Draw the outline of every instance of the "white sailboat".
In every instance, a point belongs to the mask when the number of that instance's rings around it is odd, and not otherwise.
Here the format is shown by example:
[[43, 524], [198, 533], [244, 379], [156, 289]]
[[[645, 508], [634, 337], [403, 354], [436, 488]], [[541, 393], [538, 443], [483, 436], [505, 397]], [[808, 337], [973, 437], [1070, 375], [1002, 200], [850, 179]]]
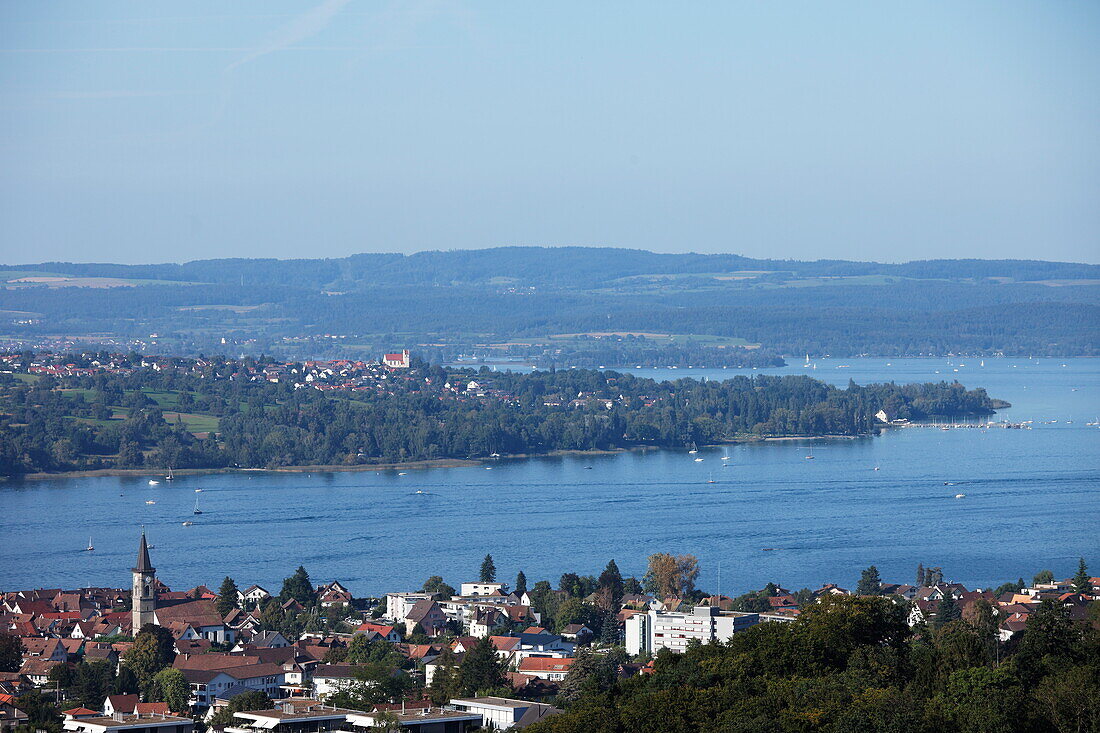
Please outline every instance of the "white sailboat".
[[688, 450], [689, 454], [694, 454], [698, 453], [698, 451], [697, 444], [693, 441], [691, 449]]
[[204, 513], [199, 509], [198, 504], [198, 499], [196, 498], [195, 506], [194, 507], [193, 514], [198, 515]]
[[174, 480], [174, 476], [173, 471], [171, 467], [169, 467], [168, 470], [167, 474], [164, 479], [169, 481]]
[[90, 535], [88, 544], [86, 548], [83, 549], [86, 551], [94, 551], [94, 547], [91, 536]]

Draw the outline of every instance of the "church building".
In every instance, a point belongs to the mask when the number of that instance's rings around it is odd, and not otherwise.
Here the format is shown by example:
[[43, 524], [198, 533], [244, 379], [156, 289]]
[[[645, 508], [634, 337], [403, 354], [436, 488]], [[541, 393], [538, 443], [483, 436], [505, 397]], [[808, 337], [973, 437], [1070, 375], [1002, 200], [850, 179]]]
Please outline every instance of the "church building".
[[183, 640], [205, 639], [215, 643], [232, 644], [236, 641], [234, 631], [225, 624], [212, 599], [179, 597], [183, 594], [162, 591], [164, 587], [157, 581], [155, 568], [151, 563], [146, 536], [143, 530], [140, 540], [136, 564], [131, 570], [132, 633], [136, 635], [144, 625], [150, 623], [168, 628], [176, 639]]

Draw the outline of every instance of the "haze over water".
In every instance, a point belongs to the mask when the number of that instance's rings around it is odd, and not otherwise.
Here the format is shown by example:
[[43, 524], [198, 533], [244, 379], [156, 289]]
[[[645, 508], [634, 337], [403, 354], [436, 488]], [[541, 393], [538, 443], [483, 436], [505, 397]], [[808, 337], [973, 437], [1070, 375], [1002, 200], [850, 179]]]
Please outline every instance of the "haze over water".
[[[0, 535], [11, 552], [0, 571], [0, 590], [95, 585], [125, 586], [142, 523], [148, 531], [159, 576], [174, 589], [216, 584], [228, 573], [243, 587], [256, 582], [277, 593], [282, 579], [302, 563], [317, 582], [338, 578], [359, 595], [418, 588], [428, 575], [441, 574], [452, 585], [474, 577], [483, 554], [493, 553], [501, 580], [511, 582], [521, 568], [530, 580], [556, 579], [565, 571], [596, 574], [613, 557], [625, 574], [641, 574], [651, 552], [695, 553], [701, 560], [700, 588], [717, 591], [721, 564], [721, 592], [735, 595], [773, 581], [792, 589], [832, 582], [852, 588], [862, 568], [875, 563], [886, 581], [912, 582], [917, 563], [942, 566], [948, 579], [983, 588], [1049, 567], [1058, 577], [1072, 574], [1079, 555], [1100, 568], [1100, 428], [1085, 425], [1100, 416], [1100, 361], [1093, 359], [986, 359], [984, 368], [978, 359], [822, 359], [814, 371], [797, 364], [760, 373], [805, 374], [840, 385], [892, 380], [901, 383], [956, 379], [1014, 404], [995, 420], [1034, 421], [1033, 430], [898, 429], [875, 438], [817, 441], [796, 441], [702, 448], [696, 457], [679, 450], [497, 461], [482, 467], [325, 473], [250, 473], [185, 476], [150, 487], [147, 477], [89, 477], [0, 483]], [[745, 370], [629, 370], [653, 378], [731, 378]], [[82, 552], [90, 535], [97, 550]], [[197, 498], [203, 515], [191, 514]]]

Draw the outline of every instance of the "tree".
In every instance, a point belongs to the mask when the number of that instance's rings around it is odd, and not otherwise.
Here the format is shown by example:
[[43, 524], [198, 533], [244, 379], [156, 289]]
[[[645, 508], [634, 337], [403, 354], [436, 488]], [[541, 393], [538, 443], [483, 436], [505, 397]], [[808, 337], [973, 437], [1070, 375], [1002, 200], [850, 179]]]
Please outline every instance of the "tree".
[[16, 701], [16, 707], [28, 716], [27, 725], [29, 730], [35, 731], [44, 729], [50, 733], [56, 733], [62, 730], [62, 717], [57, 706], [38, 690], [33, 690], [19, 696]]
[[131, 649], [126, 652], [124, 662], [135, 674], [142, 689], [148, 691], [156, 674], [166, 667], [170, 666], [175, 657], [174, 639], [169, 629], [149, 623], [142, 626], [135, 638]]
[[608, 608], [612, 610], [617, 610], [624, 593], [622, 576], [613, 558], [608, 563], [604, 570], [600, 575], [598, 581], [598, 586], [601, 591], [608, 596], [610, 603]]
[[496, 568], [491, 554], [487, 554], [484, 559], [480, 567], [480, 571], [479, 578], [481, 583], [491, 583], [495, 582], [496, 576]]
[[20, 668], [22, 664], [22, 658], [24, 651], [23, 645], [18, 636], [5, 632], [0, 632], [0, 672], [17, 672]]
[[656, 553], [648, 557], [648, 568], [643, 582], [646, 590], [662, 597], [688, 595], [694, 590], [694, 584], [699, 572], [697, 558], [693, 555], [684, 555], [676, 556], [666, 553]]
[[918, 567], [916, 573], [916, 586], [920, 587], [924, 585], [925, 571], [922, 563], [918, 563]]
[[644, 589], [640, 581], [635, 576], [630, 576], [624, 580], [624, 595], [639, 595], [643, 593]]
[[599, 661], [589, 647], [583, 647], [578, 649], [571, 666], [560, 686], [559, 693], [559, 698], [568, 704], [576, 703], [586, 691], [586, 683], [592, 675], [596, 673], [599, 666]]
[[1033, 578], [1033, 586], [1036, 586], [1044, 584], [1049, 584], [1053, 582], [1054, 578], [1053, 572], [1050, 570], [1040, 570]]
[[239, 608], [238, 589], [232, 577], [226, 576], [220, 586], [218, 592], [218, 598], [216, 605], [219, 614], [223, 619], [236, 608]]
[[445, 646], [434, 663], [436, 667], [430, 684], [427, 689], [429, 698], [435, 705], [442, 705], [459, 695], [458, 688], [458, 670], [454, 653], [449, 646]]
[[954, 597], [952, 592], [948, 591], [939, 602], [935, 619], [935, 627], [941, 627], [953, 621], [961, 619], [961, 610]]
[[881, 579], [876, 566], [872, 565], [863, 571], [857, 587], [857, 595], [868, 596], [874, 596], [881, 595]]
[[521, 569], [517, 574], [514, 591], [517, 595], [521, 595], [527, 591], [527, 580], [524, 573]]
[[1092, 590], [1092, 585], [1086, 564], [1083, 557], [1079, 561], [1078, 569], [1072, 580], [1074, 591], [1081, 594], [1091, 594]]
[[292, 598], [304, 606], [314, 605], [314, 590], [309, 576], [303, 566], [299, 566], [293, 575], [285, 579], [279, 597], [282, 602]]
[[184, 712], [189, 708], [190, 687], [182, 672], [178, 669], [169, 667], [162, 670], [155, 675], [153, 682], [153, 696], [156, 700], [166, 702], [170, 710], [176, 712]]
[[484, 637], [479, 640], [472, 649], [467, 652], [459, 668], [457, 686], [461, 695], [465, 696], [474, 695], [480, 690], [485, 690], [498, 688], [504, 685], [506, 681], [503, 665], [489, 637]]
[[441, 576], [433, 575], [426, 580], [421, 588], [423, 592], [441, 595], [448, 599], [456, 595], [457, 593], [456, 589], [445, 582]]

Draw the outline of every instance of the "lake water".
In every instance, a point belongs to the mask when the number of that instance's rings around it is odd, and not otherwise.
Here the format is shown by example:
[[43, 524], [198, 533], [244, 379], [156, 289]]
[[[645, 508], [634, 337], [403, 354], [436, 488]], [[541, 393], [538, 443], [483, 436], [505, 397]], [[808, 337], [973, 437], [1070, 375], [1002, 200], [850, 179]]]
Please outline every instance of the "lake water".
[[[819, 360], [815, 371], [798, 364], [761, 373], [805, 373], [834, 383], [955, 379], [1014, 403], [995, 419], [1034, 420], [1033, 430], [898, 429], [876, 438], [824, 441], [802, 442], [780, 442], [701, 449], [697, 457], [680, 450], [497, 461], [491, 466], [398, 471], [297, 474], [222, 474], [189, 476], [150, 487], [144, 477], [96, 477], [0, 483], [0, 536], [8, 558], [0, 566], [0, 590], [91, 585], [127, 586], [141, 524], [147, 528], [159, 577], [176, 590], [204, 583], [214, 588], [229, 573], [242, 588], [256, 582], [277, 593], [282, 579], [302, 563], [317, 583], [337, 578], [359, 595], [418, 588], [428, 575], [441, 574], [453, 585], [475, 578], [483, 555], [492, 552], [501, 579], [511, 582], [521, 568], [531, 583], [569, 571], [597, 574], [611, 557], [626, 574], [643, 574], [647, 554], [660, 551], [697, 554], [701, 563], [700, 587], [735, 595], [773, 581], [793, 589], [830, 582], [853, 588], [862, 568], [875, 563], [890, 582], [913, 582], [917, 563], [943, 566], [947, 579], [984, 587], [1050, 567], [1058, 577], [1072, 574], [1080, 555], [1100, 570], [1100, 428], [1085, 425], [1100, 416], [1100, 359], [984, 359], [951, 364], [947, 359]], [[635, 373], [653, 377], [729, 378], [743, 370], [639, 370]], [[82, 553], [90, 535], [97, 549]], [[191, 514], [197, 498], [203, 515]]]

